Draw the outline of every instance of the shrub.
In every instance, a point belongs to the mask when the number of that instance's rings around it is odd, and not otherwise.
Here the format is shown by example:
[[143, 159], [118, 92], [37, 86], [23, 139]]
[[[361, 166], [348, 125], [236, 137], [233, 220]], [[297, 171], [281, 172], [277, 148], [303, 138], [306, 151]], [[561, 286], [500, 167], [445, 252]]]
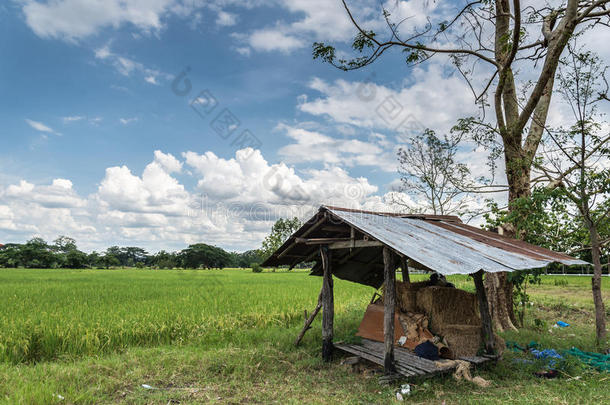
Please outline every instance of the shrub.
[[251, 265], [252, 271], [252, 272], [256, 273], [260, 273], [264, 270], [263, 269], [258, 263], [254, 263]]

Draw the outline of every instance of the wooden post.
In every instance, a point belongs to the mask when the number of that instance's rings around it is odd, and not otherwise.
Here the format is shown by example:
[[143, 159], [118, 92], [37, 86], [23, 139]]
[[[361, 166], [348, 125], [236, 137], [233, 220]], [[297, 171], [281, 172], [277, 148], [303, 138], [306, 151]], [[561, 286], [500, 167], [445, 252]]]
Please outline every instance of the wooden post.
[[495, 344], [491, 317], [483, 281], [483, 269], [471, 275], [473, 276], [476, 289], [476, 294], [478, 299], [482, 325], [482, 336], [486, 354], [495, 355]]
[[320, 252], [323, 270], [323, 284], [322, 293], [323, 309], [322, 332], [322, 336], [323, 340], [322, 345], [322, 356], [325, 362], [331, 361], [334, 347], [332, 342], [333, 338], [334, 299], [333, 294], [333, 285], [331, 263], [331, 253], [327, 246], [322, 245], [320, 248]]
[[409, 270], [408, 267], [407, 257], [403, 255], [403, 256], [400, 257], [401, 261], [401, 265], [402, 277], [403, 282], [410, 284]]
[[385, 347], [384, 368], [385, 374], [394, 374], [396, 371], [394, 363], [394, 328], [396, 292], [395, 288], [395, 277], [394, 254], [389, 248], [384, 246], [383, 250], [384, 270], [384, 339]]

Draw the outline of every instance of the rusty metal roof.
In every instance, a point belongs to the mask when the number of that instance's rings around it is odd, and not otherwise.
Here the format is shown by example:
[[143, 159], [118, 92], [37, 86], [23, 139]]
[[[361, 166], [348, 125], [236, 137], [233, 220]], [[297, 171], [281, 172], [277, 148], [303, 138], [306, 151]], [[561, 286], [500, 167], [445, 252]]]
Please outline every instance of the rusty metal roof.
[[[326, 206], [322, 206], [318, 212], [263, 264], [267, 266], [289, 265], [293, 266], [300, 261], [313, 261], [318, 248], [296, 243], [296, 238], [305, 236], [326, 237], [337, 236], [337, 231], [341, 231], [340, 226], [353, 227], [366, 237], [380, 242], [384, 245], [430, 269], [446, 275], [457, 274], [470, 274], [482, 269], [487, 272], [509, 271], [542, 268], [554, 262], [570, 265], [588, 265], [584, 261], [521, 241], [464, 224], [455, 216], [416, 215], [362, 211]], [[361, 248], [362, 253], [333, 254], [333, 272], [340, 277], [376, 286], [382, 282], [382, 262], [379, 248]], [[314, 275], [319, 272], [314, 265]]]

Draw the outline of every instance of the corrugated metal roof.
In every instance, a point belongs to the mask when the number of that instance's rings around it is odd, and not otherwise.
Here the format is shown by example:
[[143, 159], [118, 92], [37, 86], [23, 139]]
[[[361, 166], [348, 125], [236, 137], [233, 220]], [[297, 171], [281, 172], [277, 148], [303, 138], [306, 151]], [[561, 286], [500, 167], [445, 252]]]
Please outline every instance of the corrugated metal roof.
[[[312, 261], [317, 247], [294, 243], [297, 236], [320, 233], [315, 229], [326, 217], [329, 224], [341, 224], [354, 227], [363, 234], [380, 242], [397, 252], [431, 269], [443, 274], [471, 274], [482, 269], [488, 272], [510, 271], [542, 268], [554, 262], [570, 265], [587, 265], [588, 263], [566, 255], [464, 224], [456, 216], [413, 215], [353, 210], [343, 208], [322, 206], [317, 214], [300, 229], [263, 264], [269, 266], [292, 265], [309, 257]], [[371, 272], [380, 273], [379, 264], [367, 256], [364, 263], [346, 255], [337, 259], [339, 267], [333, 263], [333, 272], [337, 271], [346, 278], [359, 281], [368, 266]], [[372, 278], [366, 284], [373, 285], [378, 283], [379, 274]], [[353, 270], [361, 273], [357, 278], [348, 276]], [[318, 236], [333, 236], [331, 231]]]
[[329, 212], [395, 250], [431, 269], [447, 275], [454, 274], [470, 274], [482, 269], [488, 272], [509, 271], [542, 268], [553, 262], [558, 262], [569, 265], [589, 263], [565, 255], [463, 224], [454, 222], [380, 215], [362, 212], [352, 212], [330, 207]]

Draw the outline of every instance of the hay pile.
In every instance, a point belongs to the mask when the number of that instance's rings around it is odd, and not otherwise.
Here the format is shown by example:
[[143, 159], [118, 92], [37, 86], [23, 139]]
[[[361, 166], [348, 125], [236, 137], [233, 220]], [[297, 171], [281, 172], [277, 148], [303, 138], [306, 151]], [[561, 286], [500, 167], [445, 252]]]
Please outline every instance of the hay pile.
[[478, 304], [476, 295], [460, 289], [444, 287], [432, 286], [430, 287], [422, 288], [417, 291], [416, 301], [419, 311], [428, 315], [430, 321], [429, 325], [432, 332], [440, 334], [445, 325], [471, 325], [480, 327], [481, 321], [478, 312]]
[[[436, 335], [441, 336], [451, 352], [451, 357], [472, 357], [478, 354], [483, 344], [481, 334], [481, 320], [479, 314], [477, 298], [475, 294], [455, 288], [436, 286], [430, 286], [428, 282], [406, 283], [396, 280], [396, 293], [397, 305], [402, 313], [398, 318], [407, 337], [407, 342], [404, 346], [413, 349], [417, 344], [426, 340], [431, 340]], [[504, 341], [494, 333], [496, 341], [496, 352], [502, 354]], [[381, 296], [380, 303], [384, 302]]]

